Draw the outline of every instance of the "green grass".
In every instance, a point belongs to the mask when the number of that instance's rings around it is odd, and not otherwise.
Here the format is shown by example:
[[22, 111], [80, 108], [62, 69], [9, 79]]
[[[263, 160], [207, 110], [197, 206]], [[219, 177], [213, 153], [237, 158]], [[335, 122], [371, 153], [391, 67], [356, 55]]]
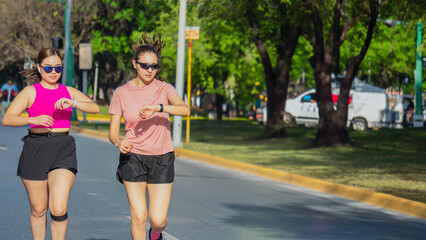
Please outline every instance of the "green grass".
[[[271, 168], [342, 184], [364, 188], [426, 203], [425, 185], [426, 175], [426, 128], [398, 129], [385, 129], [374, 131], [356, 132], [352, 131], [350, 135], [354, 145], [325, 148], [311, 148], [310, 145], [316, 133], [316, 128], [288, 127], [285, 138], [267, 139], [261, 138], [264, 127], [254, 122], [246, 121], [219, 121], [193, 120], [191, 124], [191, 135], [189, 144], [184, 143], [184, 148], [221, 157]], [[81, 126], [108, 132], [108, 124], [86, 124]], [[183, 124], [182, 142], [185, 142], [185, 124]]]
[[[95, 114], [88, 114], [88, 116], [104, 118], [104, 119], [109, 120], [110, 115], [108, 111], [109, 111], [109, 106], [107, 105], [100, 105], [100, 112]], [[76, 111], [79, 117], [82, 118], [83, 112], [79, 110]]]

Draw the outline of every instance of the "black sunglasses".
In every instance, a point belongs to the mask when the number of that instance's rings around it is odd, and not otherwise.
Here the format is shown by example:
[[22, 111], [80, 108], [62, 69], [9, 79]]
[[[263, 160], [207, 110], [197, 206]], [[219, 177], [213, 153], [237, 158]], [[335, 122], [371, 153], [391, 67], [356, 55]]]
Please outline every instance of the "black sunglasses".
[[45, 67], [40, 65], [41, 68], [44, 69], [45, 72], [47, 73], [51, 73], [53, 70], [54, 69], [56, 73], [61, 73], [63, 69], [63, 66], [55, 66], [57, 67], [45, 66]]
[[161, 66], [157, 63], [158, 64], [151, 64], [153, 65], [146, 63], [142, 63], [138, 61], [136, 61], [137, 65], [138, 63], [139, 65], [142, 69], [147, 70], [150, 68], [154, 69], [152, 70], [156, 70]]

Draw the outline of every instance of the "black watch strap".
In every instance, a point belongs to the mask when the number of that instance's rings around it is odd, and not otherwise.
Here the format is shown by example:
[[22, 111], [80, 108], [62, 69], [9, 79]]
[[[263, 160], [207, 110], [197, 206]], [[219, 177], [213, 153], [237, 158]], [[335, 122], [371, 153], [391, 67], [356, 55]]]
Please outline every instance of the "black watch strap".
[[158, 112], [163, 112], [164, 109], [163, 104], [159, 104], [160, 106], [160, 111]]

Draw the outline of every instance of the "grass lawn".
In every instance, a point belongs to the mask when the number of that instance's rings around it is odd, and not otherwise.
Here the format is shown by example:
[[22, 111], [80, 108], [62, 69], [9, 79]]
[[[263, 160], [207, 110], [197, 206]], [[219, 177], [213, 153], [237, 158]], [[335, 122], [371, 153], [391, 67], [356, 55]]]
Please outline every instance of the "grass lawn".
[[[249, 163], [311, 177], [319, 178], [324, 180], [368, 189], [426, 203], [426, 189], [425, 185], [426, 175], [426, 128], [394, 129], [384, 129], [376, 131], [355, 132], [351, 131], [350, 136], [355, 146], [343, 146], [327, 148], [311, 148], [310, 144], [316, 133], [316, 128], [288, 127], [286, 131], [287, 137], [279, 139], [264, 139], [260, 137], [264, 127], [252, 121], [219, 121], [192, 120], [190, 143], [185, 143], [185, 124], [183, 124], [184, 130], [182, 134], [185, 149], [196, 151], [225, 158]], [[81, 124], [80, 126], [108, 132], [108, 124]]]

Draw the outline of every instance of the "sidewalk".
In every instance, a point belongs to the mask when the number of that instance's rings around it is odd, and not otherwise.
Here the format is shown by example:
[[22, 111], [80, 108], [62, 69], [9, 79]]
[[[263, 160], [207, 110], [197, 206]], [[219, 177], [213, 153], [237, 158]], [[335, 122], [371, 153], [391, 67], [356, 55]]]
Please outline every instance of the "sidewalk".
[[[260, 167], [256, 165], [244, 163], [236, 161], [213, 156], [184, 149], [180, 148], [175, 148], [175, 152], [178, 157], [196, 160], [241, 171], [282, 182], [304, 187], [331, 194], [357, 201], [363, 202], [383, 208], [395, 211], [416, 217], [426, 219], [426, 204], [381, 193], [374, 192], [364, 189], [329, 182], [318, 179], [298, 175], [272, 169]], [[73, 126], [71, 128], [72, 131], [105, 139], [108, 139], [108, 134], [106, 133], [88, 129], [84, 129]], [[93, 118], [91, 121], [95, 121]]]

